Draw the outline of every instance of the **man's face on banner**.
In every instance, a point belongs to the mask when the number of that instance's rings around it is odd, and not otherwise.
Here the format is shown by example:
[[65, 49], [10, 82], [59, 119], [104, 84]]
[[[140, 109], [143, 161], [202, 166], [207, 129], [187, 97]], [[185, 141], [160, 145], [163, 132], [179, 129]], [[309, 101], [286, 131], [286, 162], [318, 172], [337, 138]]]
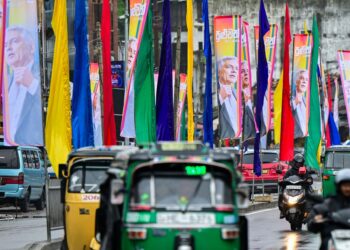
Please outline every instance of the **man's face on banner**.
[[228, 59], [224, 59], [219, 70], [219, 80], [221, 84], [223, 84], [227, 85], [236, 83], [237, 79], [238, 71], [238, 67], [237, 60], [236, 60], [233, 58], [226, 58]]
[[22, 33], [18, 30], [10, 30], [6, 33], [5, 42], [5, 54], [7, 62], [7, 64], [11, 66], [12, 67], [23, 67], [27, 65], [33, 60], [34, 50], [34, 46], [31, 41], [25, 41], [25, 40]]
[[296, 89], [298, 93], [305, 93], [307, 89], [307, 86], [309, 78], [307, 72], [303, 70], [301, 72], [300, 70], [297, 76], [296, 85]]
[[249, 80], [248, 67], [248, 63], [245, 61], [243, 61], [241, 65], [241, 72], [242, 84], [242, 88], [244, 89], [249, 87]]
[[134, 39], [130, 39], [129, 41], [128, 48], [128, 61], [127, 65], [129, 69], [130, 69], [134, 60], [136, 53], [136, 41]]

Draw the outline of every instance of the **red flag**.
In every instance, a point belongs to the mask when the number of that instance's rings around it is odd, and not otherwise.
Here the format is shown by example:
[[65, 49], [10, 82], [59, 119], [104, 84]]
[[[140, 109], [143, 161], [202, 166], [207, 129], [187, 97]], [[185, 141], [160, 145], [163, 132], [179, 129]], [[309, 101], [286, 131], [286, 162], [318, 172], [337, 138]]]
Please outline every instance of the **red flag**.
[[102, 48], [103, 62], [103, 110], [104, 114], [103, 119], [103, 125], [104, 145], [115, 145], [117, 141], [116, 138], [116, 129], [114, 117], [113, 98], [112, 92], [111, 71], [111, 57], [110, 53], [111, 43], [111, 13], [110, 9], [109, 0], [103, 0], [102, 9], [101, 31]]
[[291, 42], [290, 19], [289, 14], [288, 3], [286, 3], [285, 23], [284, 32], [285, 37], [284, 42], [284, 52], [283, 75], [283, 85], [282, 106], [281, 129], [280, 155], [280, 160], [285, 161], [289, 161], [293, 159], [294, 155], [294, 120], [290, 103], [290, 91], [289, 68], [289, 46]]
[[[328, 104], [329, 114], [332, 110], [332, 96], [331, 85], [330, 76], [328, 73], [327, 84], [328, 100]], [[329, 122], [328, 121], [326, 128], [326, 148], [329, 148], [332, 144], [331, 139]]]

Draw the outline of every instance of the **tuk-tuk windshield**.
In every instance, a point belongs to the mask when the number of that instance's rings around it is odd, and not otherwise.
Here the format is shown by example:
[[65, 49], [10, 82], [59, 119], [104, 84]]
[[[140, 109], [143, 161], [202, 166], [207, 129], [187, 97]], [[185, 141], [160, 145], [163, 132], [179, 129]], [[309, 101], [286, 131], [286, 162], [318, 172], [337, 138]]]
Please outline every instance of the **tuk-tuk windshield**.
[[216, 205], [232, 205], [232, 189], [230, 185], [230, 172], [227, 170], [205, 165], [181, 164], [167, 163], [169, 164], [160, 164], [151, 168], [145, 168], [136, 172], [133, 184], [133, 192], [131, 205], [150, 205], [156, 208], [163, 208], [169, 210], [178, 210], [188, 206], [188, 210], [199, 210], [212, 208]]
[[107, 177], [106, 172], [110, 164], [110, 161], [104, 161], [102, 162], [85, 162], [76, 164], [72, 166], [71, 174], [69, 180], [69, 186], [68, 191], [72, 193], [100, 193], [100, 184], [104, 182]]
[[326, 161], [325, 168], [330, 169], [335, 169], [350, 168], [350, 152], [327, 152], [326, 157]]

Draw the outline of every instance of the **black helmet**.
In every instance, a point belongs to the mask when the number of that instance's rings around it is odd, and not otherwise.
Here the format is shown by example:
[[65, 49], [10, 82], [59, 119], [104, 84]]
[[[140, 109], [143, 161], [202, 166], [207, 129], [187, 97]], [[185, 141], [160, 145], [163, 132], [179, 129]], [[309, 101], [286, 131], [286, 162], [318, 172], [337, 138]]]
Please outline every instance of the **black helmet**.
[[335, 183], [338, 191], [339, 191], [340, 185], [341, 183], [346, 182], [350, 182], [350, 169], [343, 169], [339, 171], [335, 178]]
[[304, 164], [304, 158], [303, 154], [299, 153], [295, 154], [295, 155], [293, 160], [297, 163]]

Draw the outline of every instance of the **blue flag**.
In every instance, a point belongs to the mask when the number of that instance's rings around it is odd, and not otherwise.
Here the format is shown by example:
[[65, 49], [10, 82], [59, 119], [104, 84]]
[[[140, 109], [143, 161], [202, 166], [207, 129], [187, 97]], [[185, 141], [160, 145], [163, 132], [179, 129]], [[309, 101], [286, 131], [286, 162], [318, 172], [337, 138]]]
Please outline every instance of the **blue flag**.
[[332, 147], [334, 145], [340, 145], [341, 143], [341, 141], [338, 129], [335, 123], [333, 115], [333, 112], [331, 112], [329, 113], [328, 122], [329, 129], [330, 131], [331, 143]]
[[87, 32], [86, 11], [85, 0], [76, 0], [74, 31], [74, 41], [76, 49], [74, 75], [72, 107], [72, 127], [73, 147], [76, 149], [87, 146], [94, 146], [94, 141], [92, 115], [91, 88], [90, 90], [89, 62]]
[[172, 73], [172, 62], [171, 39], [171, 33], [170, 10], [170, 4], [169, 0], [164, 0], [163, 5], [163, 18], [162, 41], [161, 54], [159, 75], [157, 87], [156, 111], [157, 133], [157, 141], [170, 141], [174, 140], [174, 121], [173, 98]]
[[208, 0], [202, 0], [202, 11], [203, 9], [202, 17], [204, 24], [204, 54], [206, 58], [206, 79], [205, 86], [204, 109], [203, 116], [204, 138], [204, 143], [209, 143], [211, 148], [213, 145], [213, 119], [212, 96], [212, 56], [209, 25], [208, 6]]
[[265, 48], [264, 41], [264, 35], [269, 31], [270, 27], [267, 17], [265, 9], [263, 0], [260, 1], [259, 22], [259, 36], [258, 57], [257, 80], [257, 87], [256, 108], [256, 112], [255, 117], [259, 131], [256, 134], [254, 145], [254, 172], [257, 176], [261, 176], [261, 163], [259, 154], [260, 146], [260, 137], [262, 114], [262, 110], [264, 99], [268, 84], [268, 66], [266, 58]]

